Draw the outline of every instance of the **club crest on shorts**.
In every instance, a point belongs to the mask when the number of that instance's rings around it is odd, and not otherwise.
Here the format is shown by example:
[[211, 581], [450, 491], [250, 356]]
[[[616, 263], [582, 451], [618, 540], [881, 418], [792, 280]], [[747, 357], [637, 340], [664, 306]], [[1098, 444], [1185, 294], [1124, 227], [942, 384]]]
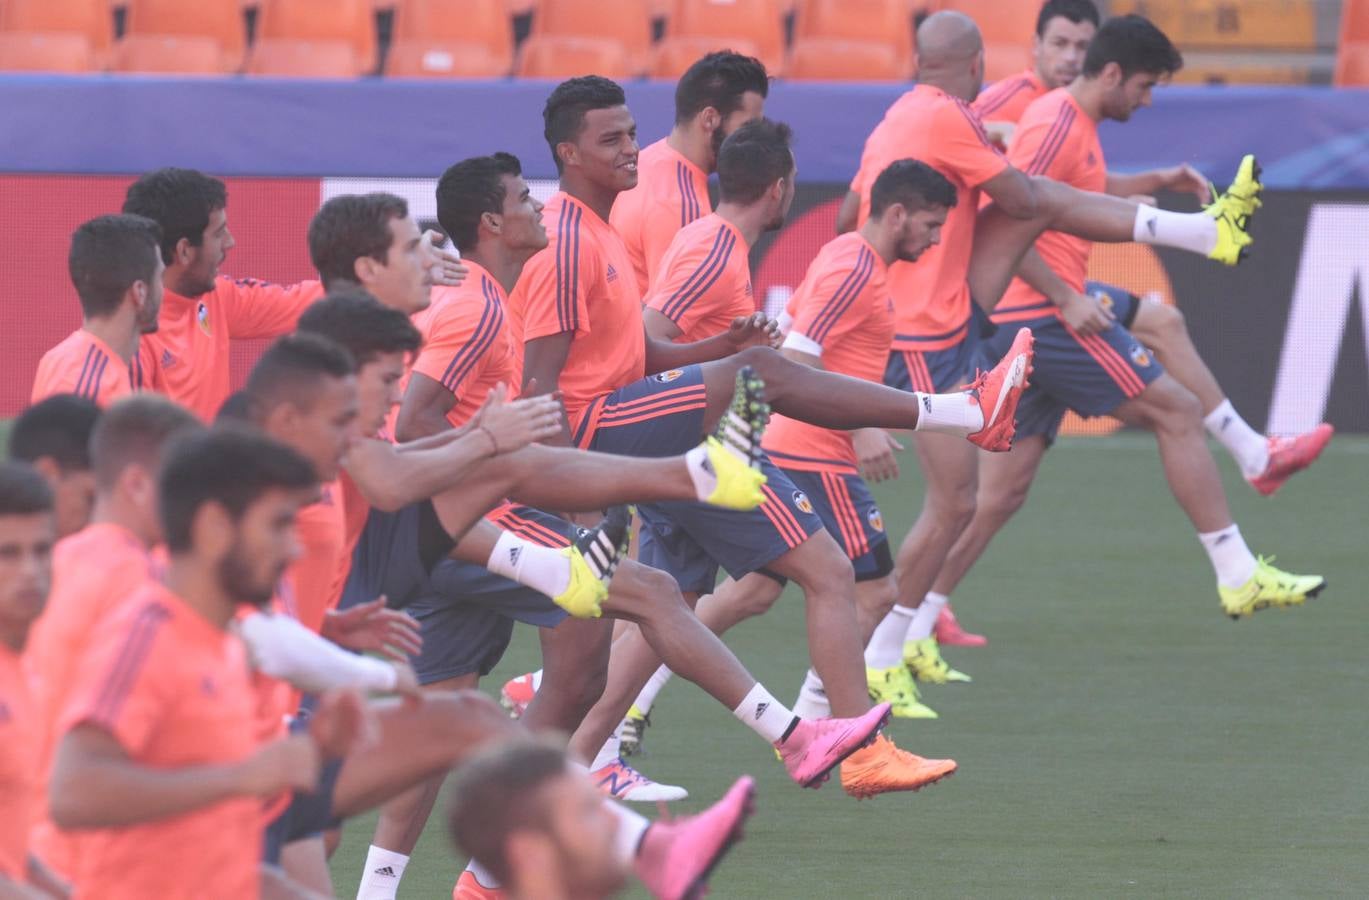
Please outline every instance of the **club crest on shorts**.
[[1104, 291], [1097, 291], [1094, 296], [1107, 311], [1112, 311], [1114, 305], [1114, 301], [1111, 295]]
[[793, 501], [797, 509], [806, 514], [812, 514], [814, 511], [814, 507], [808, 496], [803, 491], [795, 490], [792, 496]]
[[669, 383], [674, 381], [681, 377], [685, 372], [681, 369], [674, 369], [659, 373], [654, 378], [661, 383]]
[[196, 314], [196, 320], [200, 329], [205, 335], [212, 336], [212, 330], [209, 318], [209, 310], [206, 303], [201, 302], [197, 305]]
[[1148, 367], [1151, 363], [1151, 357], [1149, 352], [1145, 347], [1138, 343], [1133, 343], [1129, 351], [1129, 354], [1133, 362], [1140, 367]]
[[880, 532], [884, 532], [884, 524], [882, 514], [876, 506], [870, 510], [867, 516], [867, 520], [870, 526], [875, 530]]

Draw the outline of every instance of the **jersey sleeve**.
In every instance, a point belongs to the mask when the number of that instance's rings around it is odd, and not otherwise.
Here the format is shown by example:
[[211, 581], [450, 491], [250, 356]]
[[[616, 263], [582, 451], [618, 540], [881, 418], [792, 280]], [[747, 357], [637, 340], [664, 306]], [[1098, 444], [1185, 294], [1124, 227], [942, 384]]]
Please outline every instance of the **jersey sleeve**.
[[826, 267], [816, 278], [811, 287], [805, 286], [802, 297], [796, 306], [794, 319], [789, 334], [800, 335], [808, 341], [808, 352], [821, 356], [821, 350], [849, 332], [859, 327], [865, 315], [864, 295], [873, 271], [873, 259], [869, 253], [861, 253], [853, 266]]
[[1021, 124], [1009, 153], [1009, 161], [1027, 175], [1040, 175], [1068, 183], [1078, 160], [1073, 150], [1075, 142], [1070, 140], [1070, 124], [1077, 113], [1071, 104], [1061, 104], [1055, 115], [1037, 115], [1029, 112]]
[[317, 281], [306, 281], [287, 286], [251, 279], [221, 279], [217, 287], [230, 336], [235, 339], [268, 338], [276, 337], [293, 331], [300, 316], [312, 303], [324, 296], [322, 284]]
[[955, 173], [968, 187], [978, 187], [1010, 167], [1008, 161], [992, 143], [977, 115], [965, 104], [953, 101], [946, 104], [938, 117], [937, 159], [933, 163], [935, 168]]
[[159, 603], [148, 603], [129, 618], [105, 623], [116, 627], [118, 632], [101, 635], [90, 648], [86, 659], [79, 668], [67, 703], [60, 718], [60, 732], [64, 733], [77, 725], [90, 724], [109, 732], [130, 755], [136, 755], [146, 747], [164, 714], [168, 685], [165, 673], [157, 673], [162, 659], [179, 651], [159, 640], [169, 628], [170, 611]]
[[700, 319], [707, 317], [712, 311], [730, 306], [730, 300], [737, 290], [735, 268], [729, 264], [736, 245], [736, 237], [727, 228], [720, 228], [714, 238], [705, 243], [697, 243], [669, 254], [655, 280], [656, 286], [647, 302], [647, 306], [658, 311], [686, 333], [690, 332]]
[[563, 333], [587, 334], [590, 330], [588, 299], [593, 282], [592, 271], [596, 270], [592, 254], [584, 252], [577, 234], [572, 233], [530, 258], [514, 290], [522, 295], [522, 342]]
[[474, 304], [448, 303], [435, 316], [430, 325], [428, 337], [412, 369], [441, 384], [459, 400], [466, 385], [478, 378], [488, 360], [488, 352], [501, 327], [502, 312], [497, 305], [487, 300], [478, 315], [467, 309]]

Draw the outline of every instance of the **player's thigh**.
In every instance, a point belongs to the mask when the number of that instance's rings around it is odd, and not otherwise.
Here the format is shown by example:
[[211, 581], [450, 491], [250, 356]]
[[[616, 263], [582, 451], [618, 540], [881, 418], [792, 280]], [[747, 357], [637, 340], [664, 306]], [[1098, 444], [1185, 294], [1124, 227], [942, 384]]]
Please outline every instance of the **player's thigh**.
[[1024, 503], [1053, 435], [1038, 433], [1015, 438], [1012, 449], [1005, 453], [981, 453], [979, 460], [979, 485], [977, 510], [1005, 520], [1016, 512]]
[[960, 436], [918, 431], [911, 437], [923, 476], [928, 504], [942, 504], [973, 507], [977, 488], [978, 471], [977, 448]]
[[1195, 394], [1167, 373], [1163, 373], [1155, 380], [1149, 383], [1141, 393], [1118, 406], [1114, 413], [1126, 423], [1155, 430], [1160, 429], [1180, 430], [1200, 427], [1202, 418], [1201, 404]]

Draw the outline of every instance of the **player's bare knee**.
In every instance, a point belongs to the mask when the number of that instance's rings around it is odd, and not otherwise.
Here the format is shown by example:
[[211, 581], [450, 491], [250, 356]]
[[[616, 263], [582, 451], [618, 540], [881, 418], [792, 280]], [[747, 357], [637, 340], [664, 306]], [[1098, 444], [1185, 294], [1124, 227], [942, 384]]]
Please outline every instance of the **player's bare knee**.
[[763, 573], [750, 590], [739, 592], [734, 601], [745, 615], [746, 618], [754, 618], [765, 614], [771, 609], [783, 591], [784, 584], [775, 577]]
[[492, 739], [506, 735], [516, 727], [493, 699], [478, 690], [461, 689], [425, 695], [423, 702], [428, 713], [425, 717], [440, 732], [443, 739], [458, 738], [480, 740], [483, 736]]
[[1009, 485], [991, 495], [979, 499], [976, 514], [996, 527], [1000, 527], [1011, 519], [1025, 503], [1030, 489], [1030, 480], [1024, 483]]
[[664, 571], [629, 560], [624, 560], [610, 586], [608, 610], [635, 621], [660, 622], [679, 617], [692, 615], [692, 611], [686, 603], [676, 580]]
[[791, 575], [807, 595], [838, 593], [848, 592], [854, 582], [854, 571], [851, 561], [827, 532], [821, 532], [805, 542], [799, 568]]

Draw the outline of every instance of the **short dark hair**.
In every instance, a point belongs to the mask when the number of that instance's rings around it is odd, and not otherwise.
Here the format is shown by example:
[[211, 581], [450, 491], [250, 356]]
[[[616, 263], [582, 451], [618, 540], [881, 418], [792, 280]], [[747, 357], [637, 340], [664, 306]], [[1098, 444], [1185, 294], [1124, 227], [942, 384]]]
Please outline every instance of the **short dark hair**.
[[344, 379], [356, 373], [356, 363], [350, 352], [332, 340], [317, 333], [301, 332], [280, 337], [263, 354], [252, 368], [242, 392], [246, 397], [248, 419], [261, 422], [270, 411], [283, 403], [292, 403], [301, 408], [309, 408], [315, 395], [315, 390], [323, 379]]
[[298, 331], [320, 335], [345, 349], [353, 358], [358, 369], [383, 354], [399, 352], [414, 353], [422, 346], [422, 335], [405, 313], [382, 304], [369, 293], [359, 289], [332, 292], [306, 309], [296, 324]]
[[957, 194], [954, 186], [945, 176], [929, 165], [916, 159], [902, 159], [889, 164], [876, 178], [871, 188], [870, 217], [880, 217], [892, 204], [900, 204], [912, 211], [935, 206], [954, 207], [957, 202]]
[[33, 463], [42, 458], [51, 458], [63, 471], [88, 471], [91, 467], [90, 444], [91, 435], [102, 412], [93, 401], [71, 394], [59, 394], [47, 398], [23, 411], [14, 422], [9, 435], [9, 454], [12, 459]]
[[787, 124], [767, 119], [760, 119], [748, 123], [739, 128], [724, 140], [719, 151], [717, 166], [721, 201], [745, 204], [755, 202], [777, 181], [794, 173], [794, 162], [791, 148], [792, 130]]
[[1172, 74], [1183, 67], [1183, 58], [1181, 53], [1164, 33], [1146, 18], [1134, 14], [1111, 18], [1103, 24], [1093, 39], [1086, 54], [1082, 72], [1085, 77], [1097, 77], [1108, 63], [1118, 63], [1125, 79], [1139, 73], [1162, 75]]
[[80, 225], [72, 235], [68, 259], [69, 275], [78, 295], [84, 315], [88, 318], [105, 318], [117, 311], [126, 292], [136, 281], [153, 282], [163, 229], [154, 221], [140, 215], [114, 214], [99, 216]]
[[158, 223], [162, 231], [160, 243], [165, 264], [172, 264], [176, 246], [183, 237], [191, 246], [200, 247], [212, 213], [226, 207], [227, 194], [225, 183], [193, 169], [167, 167], [144, 174], [128, 188], [121, 212], [147, 217]]
[[1090, 22], [1097, 28], [1101, 21], [1097, 6], [1090, 0], [1048, 0], [1043, 5], [1037, 18], [1035, 34], [1042, 38], [1051, 19], [1062, 17], [1075, 24]]
[[506, 199], [503, 177], [522, 175], [521, 163], [517, 157], [505, 152], [497, 152], [492, 155], [473, 157], [454, 164], [443, 173], [436, 188], [437, 216], [440, 225], [463, 254], [475, 249], [479, 238], [479, 222], [484, 213], [501, 213]]
[[311, 463], [294, 450], [250, 428], [225, 426], [207, 430], [175, 440], [166, 450], [159, 478], [159, 513], [167, 547], [172, 553], [191, 550], [194, 519], [201, 507], [210, 502], [221, 504], [236, 521], [264, 494], [271, 490], [301, 490], [315, 487], [317, 476]]
[[405, 218], [409, 213], [407, 201], [390, 193], [375, 192], [362, 195], [342, 195], [333, 197], [323, 204], [310, 222], [307, 239], [311, 260], [325, 285], [331, 285], [339, 281], [356, 282], [355, 261], [365, 256], [386, 263], [394, 238], [388, 224], [393, 220]]
[[677, 83], [675, 94], [675, 123], [680, 124], [688, 122], [704, 109], [712, 107], [724, 118], [740, 108], [743, 95], [752, 91], [764, 98], [768, 95], [770, 80], [764, 65], [757, 59], [727, 49], [707, 54], [690, 66]]
[[104, 490], [113, 487], [121, 473], [130, 465], [139, 464], [154, 472], [159, 468], [163, 447], [174, 437], [203, 430], [203, 425], [188, 409], [163, 396], [148, 392], [142, 392], [115, 402], [100, 418], [90, 439], [91, 455], [97, 487]]
[[0, 461], [0, 516], [20, 516], [51, 512], [54, 508], [54, 495], [51, 487], [38, 471], [26, 462], [14, 461]]
[[448, 812], [449, 831], [460, 849], [487, 869], [502, 882], [510, 881], [511, 869], [505, 853], [508, 836], [516, 830], [545, 827], [541, 791], [550, 782], [571, 772], [565, 751], [547, 739], [530, 735], [502, 741], [458, 767]]
[[610, 79], [595, 74], [568, 79], [557, 85], [546, 101], [543, 112], [544, 124], [544, 136], [550, 148], [558, 174], [563, 170], [563, 164], [555, 150], [560, 143], [574, 140], [583, 131], [585, 114], [590, 110], [610, 108], [627, 104], [623, 88]]

